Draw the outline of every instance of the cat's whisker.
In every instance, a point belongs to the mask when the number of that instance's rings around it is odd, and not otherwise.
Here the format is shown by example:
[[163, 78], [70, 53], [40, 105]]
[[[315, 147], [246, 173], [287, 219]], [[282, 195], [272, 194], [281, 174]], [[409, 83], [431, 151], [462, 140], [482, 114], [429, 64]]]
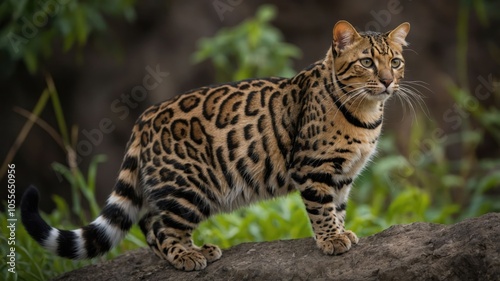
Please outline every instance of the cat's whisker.
[[[430, 119], [430, 114], [427, 107], [426, 108], [425, 103], [423, 99], [424, 98], [420, 93], [414, 86], [401, 83], [400, 88], [400, 92], [419, 105], [419, 106], [424, 113], [426, 117]], [[423, 86], [424, 89], [428, 89], [427, 88]], [[416, 85], [420, 86], [422, 85], [418, 84]]]
[[403, 116], [402, 114], [400, 122], [403, 121], [405, 114], [406, 116], [406, 111], [407, 109], [405, 104], [402, 99], [404, 98], [400, 95], [396, 94], [395, 96], [396, 96], [399, 102], [400, 103], [403, 110]]
[[[368, 86], [364, 86], [351, 90], [353, 91], [348, 92], [349, 95], [347, 99], [343, 102], [341, 104], [335, 113], [333, 117], [334, 118], [335, 118], [340, 110], [340, 108], [344, 107], [350, 101], [355, 99], [363, 94], [363, 90]], [[329, 111], [327, 111], [328, 113], [336, 107], [336, 106], [334, 103]], [[353, 93], [355, 94], [350, 94]]]
[[[405, 98], [407, 101], [407, 105], [411, 105], [414, 103], [418, 104], [421, 110], [428, 119], [430, 119], [430, 115], [428, 111], [428, 108], [426, 107], [422, 97], [417, 90], [412, 87], [409, 87], [406, 85], [401, 87], [398, 93], [402, 94], [401, 96]], [[415, 114], [416, 116], [416, 111]]]
[[403, 83], [410, 83], [419, 84], [426, 85], [430, 85], [430, 84], [424, 81], [418, 80], [404, 80], [400, 82]]
[[430, 92], [430, 93], [434, 93], [433, 92], [430, 88], [427, 87], [428, 83], [421, 81], [403, 81], [399, 84], [402, 86], [410, 89], [413, 90], [411, 94], [421, 100], [421, 102], [425, 102], [423, 100], [424, 97], [417, 88], [418, 87], [420, 87]]
[[432, 90], [427, 87], [428, 84], [424, 82], [420, 81], [417, 81], [423, 83], [416, 83], [418, 82], [416, 81], [410, 81], [408, 82], [404, 81], [400, 83], [400, 85], [408, 87], [410, 87], [419, 94], [421, 94], [420, 93], [416, 87], [420, 87], [432, 93]]
[[358, 97], [362, 97], [360, 101], [354, 100], [353, 102], [357, 103], [357, 105], [355, 109], [354, 108], [354, 112], [357, 112], [359, 108], [359, 107], [368, 96], [368, 94], [364, 92], [365, 88], [361, 89], [361, 94], [358, 95]]
[[[361, 87], [355, 88], [350, 91], [349, 91], [344, 94], [348, 95], [348, 98], [342, 103], [340, 107], [345, 106], [346, 102], [347, 103], [354, 98], [356, 98], [356, 96], [361, 94], [360, 92], [356, 92], [358, 91], [366, 87], [368, 87], [363, 83], [354, 83], [341, 88], [339, 89], [342, 90], [346, 88], [351, 87], [358, 85], [364, 85]], [[336, 106], [333, 102], [330, 107], [326, 112], [328, 113], [332, 111]], [[326, 97], [322, 99], [321, 102], [325, 101], [328, 97], [329, 96], [324, 96]], [[338, 111], [334, 114], [334, 118], [338, 112]], [[330, 83], [330, 84], [334, 84], [332, 83], [334, 82]], [[328, 84], [324, 84], [327, 85], [329, 85]]]
[[[400, 100], [405, 102], [406, 104], [410, 109], [413, 114], [413, 120], [417, 120], [415, 121], [418, 122], [417, 114], [409, 95], [406, 94], [404, 89], [400, 88], [398, 92], [399, 93], [403, 93], [403, 95], [397, 95]], [[406, 108], [405, 104], [402, 104], [403, 108]]]

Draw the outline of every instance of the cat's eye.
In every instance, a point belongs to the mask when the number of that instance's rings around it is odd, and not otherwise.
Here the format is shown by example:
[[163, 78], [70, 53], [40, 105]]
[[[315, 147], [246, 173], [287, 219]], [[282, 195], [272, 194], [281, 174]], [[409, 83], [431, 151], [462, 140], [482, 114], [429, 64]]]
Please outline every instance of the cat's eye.
[[402, 63], [401, 59], [395, 58], [391, 60], [391, 66], [392, 68], [396, 68], [400, 67]]
[[373, 60], [369, 58], [362, 58], [364, 59], [360, 59], [360, 62], [363, 67], [369, 68], [373, 66]]

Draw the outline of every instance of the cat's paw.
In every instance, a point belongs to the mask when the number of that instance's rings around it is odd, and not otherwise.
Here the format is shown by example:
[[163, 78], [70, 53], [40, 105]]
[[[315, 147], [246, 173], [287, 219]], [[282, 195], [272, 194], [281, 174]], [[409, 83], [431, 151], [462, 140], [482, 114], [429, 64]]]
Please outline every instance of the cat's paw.
[[222, 254], [222, 252], [218, 246], [210, 244], [206, 244], [199, 248], [202, 255], [206, 258], [208, 262], [212, 262], [217, 260], [221, 258]]
[[201, 270], [207, 267], [207, 260], [202, 253], [192, 248], [186, 248], [179, 243], [168, 243], [165, 241], [161, 245], [158, 241], [158, 251], [155, 251], [155, 254], [160, 254], [162, 259], [166, 260], [174, 267], [179, 270], [186, 271]]
[[202, 270], [202, 269], [206, 268], [207, 264], [207, 259], [200, 253], [196, 251], [192, 250], [187, 250], [189, 251], [184, 251], [172, 256], [173, 255], [167, 255], [167, 259], [170, 263], [173, 266], [177, 269], [184, 271]]
[[355, 233], [351, 231], [344, 231], [343, 233], [333, 234], [326, 236], [318, 237], [316, 242], [318, 247], [326, 254], [331, 255], [336, 255], [344, 253], [350, 250], [352, 244], [357, 244], [359, 240]]

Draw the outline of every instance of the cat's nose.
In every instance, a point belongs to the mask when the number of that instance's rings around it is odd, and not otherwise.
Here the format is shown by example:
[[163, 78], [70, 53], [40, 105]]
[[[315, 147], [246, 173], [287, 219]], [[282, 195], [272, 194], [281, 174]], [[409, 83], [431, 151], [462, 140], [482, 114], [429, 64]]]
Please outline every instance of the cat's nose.
[[388, 69], [382, 69], [379, 73], [379, 79], [382, 84], [387, 88], [393, 81], [393, 76], [390, 70]]
[[386, 79], [380, 79], [381, 82], [386, 88], [390, 86], [389, 85], [393, 82], [393, 79], [392, 78], [388, 78]]

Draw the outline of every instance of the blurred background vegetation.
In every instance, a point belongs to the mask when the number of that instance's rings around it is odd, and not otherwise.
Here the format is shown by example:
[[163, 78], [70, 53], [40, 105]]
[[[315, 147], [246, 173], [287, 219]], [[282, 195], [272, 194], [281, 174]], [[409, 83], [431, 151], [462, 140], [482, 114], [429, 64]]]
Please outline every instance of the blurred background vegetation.
[[[0, 81], [3, 90], [0, 117], [5, 131], [1, 139], [2, 170], [0, 176], [5, 179], [5, 164], [16, 163], [17, 189], [16, 198], [18, 203], [25, 187], [35, 183], [42, 191], [41, 207], [48, 222], [54, 226], [69, 229], [88, 223], [97, 215], [112, 187], [133, 122], [145, 107], [197, 86], [252, 77], [290, 76], [323, 56], [331, 42], [331, 28], [338, 19], [347, 19], [360, 29], [386, 31], [404, 21], [411, 21], [410, 48], [406, 53], [408, 86], [420, 93], [425, 103], [401, 104], [396, 98], [390, 103], [378, 155], [355, 183], [347, 213], [347, 227], [361, 236], [371, 235], [395, 224], [423, 221], [438, 223], [450, 223], [500, 210], [500, 91], [498, 86], [500, 55], [500, 3], [492, 0], [455, 1], [447, 4], [399, 1], [397, 6], [363, 2], [363, 10], [357, 1], [337, 3], [290, 1], [273, 1], [273, 7], [262, 1], [217, 1], [194, 5], [188, 1], [137, 1], [128, 0], [98, 1], [61, 0], [44, 2], [7, 0], [0, 4]], [[288, 197], [262, 203], [232, 213], [217, 216], [203, 223], [194, 235], [197, 243], [215, 243], [224, 248], [243, 242], [310, 237], [312, 233], [299, 194], [293, 194]], [[3, 280], [45, 280], [78, 267], [113, 257], [133, 248], [146, 246], [138, 227], [134, 227], [123, 243], [105, 257], [91, 261], [69, 261], [50, 255], [29, 238], [20, 222], [16, 230], [17, 275], [7, 274], [7, 264], [1, 264]], [[142, 84], [147, 65], [172, 74], [149, 93], [147, 98], [127, 104], [126, 97], [133, 96], [133, 88]], [[114, 126], [112, 132], [102, 134], [102, 140], [94, 144], [88, 136], [103, 118], [109, 118]], [[78, 149], [83, 139], [92, 143], [91, 151], [78, 160]], [[0, 212], [1, 232], [7, 231], [5, 212]], [[2, 241], [2, 253], [7, 253], [7, 244]], [[6, 192], [1, 190], [3, 210]]]

